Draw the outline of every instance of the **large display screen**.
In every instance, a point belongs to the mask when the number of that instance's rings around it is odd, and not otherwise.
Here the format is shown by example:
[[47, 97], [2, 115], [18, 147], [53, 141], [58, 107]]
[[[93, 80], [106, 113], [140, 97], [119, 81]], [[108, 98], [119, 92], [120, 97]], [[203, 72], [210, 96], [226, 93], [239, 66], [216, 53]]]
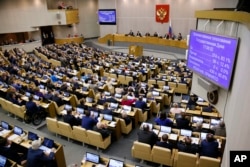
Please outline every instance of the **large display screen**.
[[187, 61], [187, 66], [188, 68], [202, 77], [222, 88], [228, 90], [230, 86], [232, 74], [237, 53], [238, 43], [238, 38], [236, 38], [225, 36], [217, 35], [209, 33], [193, 30], [191, 30], [190, 35], [189, 43], [189, 47]]
[[98, 10], [98, 14], [99, 24], [102, 25], [116, 25], [116, 10], [114, 9], [100, 9]]

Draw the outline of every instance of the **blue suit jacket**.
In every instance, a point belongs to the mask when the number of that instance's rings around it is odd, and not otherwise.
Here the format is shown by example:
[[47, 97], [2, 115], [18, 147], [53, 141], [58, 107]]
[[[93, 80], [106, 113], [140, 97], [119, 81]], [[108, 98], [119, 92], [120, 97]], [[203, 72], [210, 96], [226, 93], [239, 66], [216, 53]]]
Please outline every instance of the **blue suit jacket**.
[[82, 121], [81, 126], [87, 130], [92, 130], [94, 126], [95, 126], [98, 121], [97, 120], [90, 117], [84, 116], [83, 118], [82, 116]]
[[43, 167], [45, 163], [46, 164], [49, 166], [50, 166], [54, 163], [53, 161], [54, 157], [54, 153], [52, 151], [47, 157], [44, 153], [43, 150], [38, 149], [36, 150], [35, 150], [31, 148], [29, 148], [27, 156], [27, 163], [26, 167]]

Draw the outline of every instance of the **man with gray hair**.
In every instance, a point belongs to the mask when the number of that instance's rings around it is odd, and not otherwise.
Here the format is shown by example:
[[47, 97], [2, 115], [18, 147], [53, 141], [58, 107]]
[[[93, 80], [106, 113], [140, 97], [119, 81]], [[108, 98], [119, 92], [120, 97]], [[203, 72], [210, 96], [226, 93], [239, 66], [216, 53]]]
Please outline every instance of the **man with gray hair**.
[[37, 140], [32, 141], [31, 146], [28, 150], [27, 159], [27, 163], [26, 167], [45, 167], [43, 166], [50, 167], [55, 167], [58, 165], [56, 165], [54, 160], [55, 156], [55, 150], [56, 149], [52, 148], [51, 151], [44, 151], [38, 148], [41, 146], [41, 140], [40, 138]]

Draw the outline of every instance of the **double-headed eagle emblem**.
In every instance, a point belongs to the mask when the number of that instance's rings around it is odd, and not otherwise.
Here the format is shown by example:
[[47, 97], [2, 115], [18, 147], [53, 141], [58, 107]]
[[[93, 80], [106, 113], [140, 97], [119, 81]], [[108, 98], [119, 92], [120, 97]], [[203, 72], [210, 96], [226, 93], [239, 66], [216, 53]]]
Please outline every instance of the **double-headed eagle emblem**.
[[156, 13], [157, 17], [161, 20], [164, 20], [167, 15], [167, 11], [165, 9], [161, 8], [157, 10]]

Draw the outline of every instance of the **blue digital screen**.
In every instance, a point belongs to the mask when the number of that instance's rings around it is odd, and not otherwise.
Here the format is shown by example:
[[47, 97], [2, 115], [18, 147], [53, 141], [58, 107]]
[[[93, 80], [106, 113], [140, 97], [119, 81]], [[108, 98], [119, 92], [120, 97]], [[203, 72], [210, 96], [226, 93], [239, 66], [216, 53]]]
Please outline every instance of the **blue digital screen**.
[[238, 43], [238, 38], [226, 36], [193, 30], [191, 30], [190, 34], [189, 47], [187, 61], [187, 66], [188, 68], [202, 77], [222, 88], [228, 90], [230, 86], [231, 79], [234, 67], [234, 64], [237, 53]]
[[98, 10], [98, 14], [99, 24], [102, 25], [116, 25], [116, 10], [114, 9], [100, 9]]

